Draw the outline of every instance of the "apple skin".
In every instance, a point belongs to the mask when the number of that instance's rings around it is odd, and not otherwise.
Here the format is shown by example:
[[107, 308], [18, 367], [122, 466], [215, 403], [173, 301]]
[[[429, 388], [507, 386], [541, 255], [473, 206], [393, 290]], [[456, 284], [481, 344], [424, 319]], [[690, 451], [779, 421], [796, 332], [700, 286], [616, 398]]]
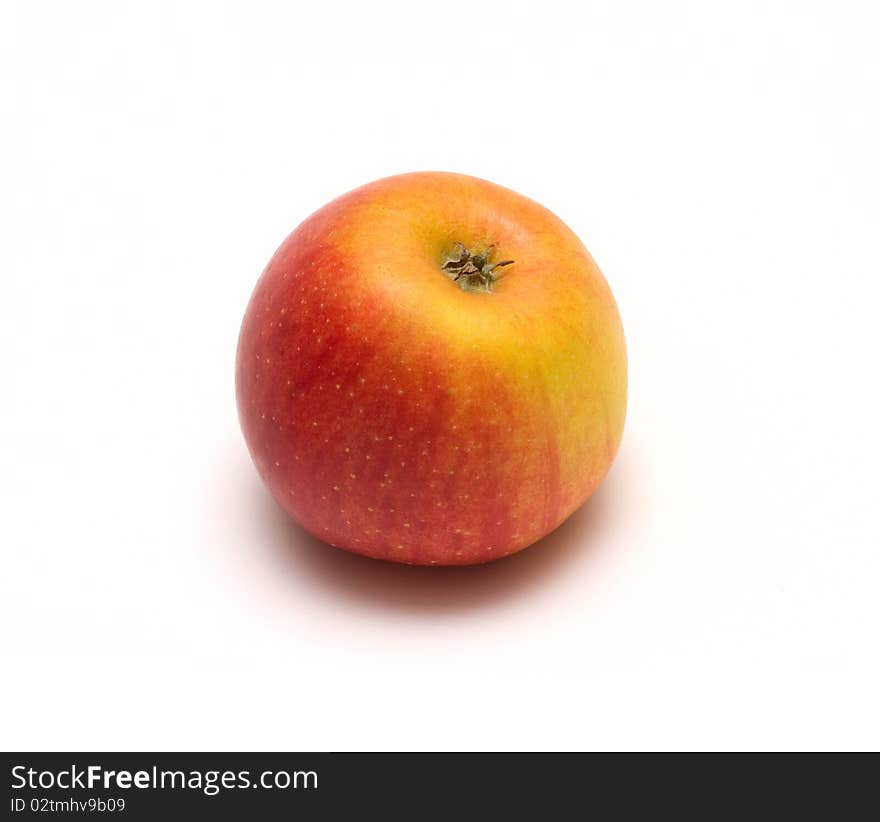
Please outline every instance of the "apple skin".
[[[339, 197], [309, 217], [286, 238], [259, 279], [242, 322], [236, 361], [237, 403], [242, 430], [258, 472], [277, 502], [308, 532], [335, 547], [374, 558], [419, 565], [465, 565], [490, 561], [523, 549], [556, 528], [592, 494], [607, 473], [620, 444], [625, 419], [627, 371], [623, 330], [613, 295], [593, 259], [572, 231], [548, 210], [520, 194], [480, 179], [451, 173], [419, 172], [379, 180]], [[441, 266], [456, 255], [456, 241], [476, 250], [495, 244], [492, 260], [513, 259], [489, 291], [463, 290]]]

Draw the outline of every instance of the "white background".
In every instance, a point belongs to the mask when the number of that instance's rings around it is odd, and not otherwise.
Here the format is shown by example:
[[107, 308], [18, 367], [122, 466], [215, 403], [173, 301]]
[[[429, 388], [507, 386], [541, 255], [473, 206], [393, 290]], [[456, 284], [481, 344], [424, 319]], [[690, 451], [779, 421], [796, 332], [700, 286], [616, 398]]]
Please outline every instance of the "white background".
[[[2, 716], [0, 745], [25, 749], [748, 748], [878, 747], [879, 419], [880, 217], [878, 11], [873, 3], [444, 3], [3, 3], [0, 17], [2, 310]], [[310, 212], [340, 193], [381, 176], [422, 168], [472, 173], [526, 193], [558, 213], [587, 243], [616, 293], [628, 338], [631, 392], [627, 430], [614, 471], [592, 501], [545, 542], [508, 561], [472, 569], [412, 569], [369, 562], [323, 547], [288, 524], [260, 485], [237, 426], [232, 367], [239, 324], [255, 279], [279, 242]]]

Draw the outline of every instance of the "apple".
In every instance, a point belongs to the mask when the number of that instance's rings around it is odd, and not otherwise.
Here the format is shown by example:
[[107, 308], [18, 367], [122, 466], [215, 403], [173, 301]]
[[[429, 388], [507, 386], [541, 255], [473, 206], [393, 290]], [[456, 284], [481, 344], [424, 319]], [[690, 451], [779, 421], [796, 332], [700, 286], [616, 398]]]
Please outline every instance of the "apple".
[[488, 562], [528, 547], [556, 528], [593, 493], [609, 469], [620, 444], [625, 417], [627, 372], [624, 336], [615, 300], [600, 270], [578, 238], [559, 218], [532, 200], [493, 183], [460, 174], [425, 172], [384, 178], [343, 195], [314, 213], [286, 238], [259, 279], [244, 316], [237, 350], [236, 389], [241, 428], [260, 476], [278, 503], [306, 530], [330, 545], [373, 558], [418, 565], [463, 565]]

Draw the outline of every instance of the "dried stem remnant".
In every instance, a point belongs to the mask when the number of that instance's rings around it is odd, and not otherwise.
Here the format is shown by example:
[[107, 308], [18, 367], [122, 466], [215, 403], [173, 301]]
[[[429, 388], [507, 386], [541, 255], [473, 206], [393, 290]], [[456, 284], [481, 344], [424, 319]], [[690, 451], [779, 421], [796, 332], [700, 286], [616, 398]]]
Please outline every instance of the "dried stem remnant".
[[495, 246], [491, 244], [484, 252], [475, 254], [459, 242], [455, 242], [459, 257], [447, 261], [443, 266], [444, 270], [454, 275], [453, 280], [460, 283], [466, 290], [481, 290], [490, 291], [492, 285], [499, 276], [493, 273], [496, 269], [513, 264], [514, 260], [505, 260], [490, 264], [490, 258]]

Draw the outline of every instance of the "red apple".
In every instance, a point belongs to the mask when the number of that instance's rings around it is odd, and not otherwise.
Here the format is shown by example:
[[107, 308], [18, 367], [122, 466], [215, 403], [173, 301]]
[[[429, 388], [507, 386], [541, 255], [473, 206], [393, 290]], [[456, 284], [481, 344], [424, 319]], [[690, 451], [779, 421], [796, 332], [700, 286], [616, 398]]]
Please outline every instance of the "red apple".
[[277, 502], [309, 532], [332, 545], [362, 555], [411, 564], [460, 565], [487, 562], [527, 547], [557, 527], [592, 494], [608, 471], [620, 443], [625, 417], [627, 372], [624, 335], [614, 298], [595, 262], [573, 232], [548, 210], [522, 195], [480, 179], [450, 173], [413, 173], [380, 180], [340, 197], [313, 214], [284, 241], [259, 279], [243, 320], [237, 354], [236, 377], [238, 409], [244, 435], [260, 475]]

